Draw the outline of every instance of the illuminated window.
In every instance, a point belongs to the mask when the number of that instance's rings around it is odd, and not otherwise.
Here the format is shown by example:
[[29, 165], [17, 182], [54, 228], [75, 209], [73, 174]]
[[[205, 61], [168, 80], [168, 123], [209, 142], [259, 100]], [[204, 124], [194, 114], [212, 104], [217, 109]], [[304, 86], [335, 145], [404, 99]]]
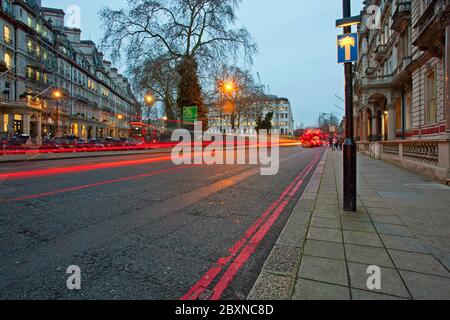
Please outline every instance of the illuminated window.
[[8, 114], [4, 114], [3, 117], [3, 127], [2, 129], [1, 127], [2, 131], [7, 132], [8, 130], [8, 125], [9, 119]]
[[28, 15], [27, 20], [27, 24], [31, 29], [33, 26], [33, 18], [29, 15]]
[[12, 58], [11, 53], [7, 52], [5, 52], [4, 57], [4, 61], [7, 67], [10, 68], [12, 67]]
[[33, 72], [32, 68], [28, 67], [26, 69], [26, 75], [28, 79], [32, 79], [33, 77]]
[[4, 27], [4, 39], [5, 43], [10, 44], [11, 44], [12, 40], [11, 42], [11, 29], [9, 27], [5, 26]]
[[31, 40], [28, 40], [27, 43], [27, 48], [29, 53], [31, 53], [33, 50], [33, 44]]

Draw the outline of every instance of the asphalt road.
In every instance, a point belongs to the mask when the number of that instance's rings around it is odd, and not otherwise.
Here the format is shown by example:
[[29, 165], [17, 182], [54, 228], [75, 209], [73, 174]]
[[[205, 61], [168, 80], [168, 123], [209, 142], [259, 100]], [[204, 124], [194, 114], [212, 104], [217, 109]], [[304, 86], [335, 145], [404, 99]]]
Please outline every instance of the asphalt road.
[[[261, 176], [258, 167], [249, 165], [176, 166], [163, 155], [144, 155], [13, 164], [1, 164], [0, 169], [0, 299], [167, 299], [198, 298], [245, 299], [256, 279], [266, 259], [309, 179], [316, 160], [323, 154], [323, 149], [305, 149], [291, 147], [281, 149], [280, 172], [275, 176]], [[68, 290], [66, 269], [73, 264], [81, 268], [81, 290]], [[264, 219], [272, 219], [273, 225]], [[286, 199], [286, 191], [291, 193]], [[275, 210], [279, 216], [273, 217]]]

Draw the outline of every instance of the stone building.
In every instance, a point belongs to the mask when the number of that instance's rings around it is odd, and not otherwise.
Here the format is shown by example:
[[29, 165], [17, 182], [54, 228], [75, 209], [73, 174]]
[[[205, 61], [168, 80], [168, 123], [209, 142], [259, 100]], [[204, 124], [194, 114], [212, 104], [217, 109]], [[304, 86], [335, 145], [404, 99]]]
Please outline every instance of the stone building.
[[[359, 45], [360, 58], [355, 66], [356, 76], [354, 89], [355, 107], [355, 137], [359, 144], [360, 151], [388, 160], [444, 181], [449, 179], [449, 167], [450, 99], [445, 100], [445, 94], [450, 95], [449, 83], [444, 80], [450, 78], [450, 0], [369, 0], [364, 2], [363, 22], [358, 28], [360, 38]], [[371, 19], [374, 12], [374, 6], [378, 6], [381, 20]]]
[[256, 104], [252, 107], [248, 108], [248, 111], [235, 121], [235, 131], [232, 127], [230, 116], [225, 113], [221, 113], [221, 110], [216, 108], [211, 108], [208, 117], [210, 129], [211, 132], [220, 132], [229, 133], [252, 134], [256, 134], [255, 126], [259, 114], [264, 118], [268, 112], [273, 112], [272, 130], [282, 135], [294, 135], [294, 120], [291, 105], [289, 99], [268, 94], [262, 102]]
[[[92, 41], [81, 40], [81, 29], [64, 27], [64, 10], [41, 7], [41, 0], [1, 0], [0, 17], [0, 134], [7, 135], [22, 134], [29, 135], [32, 143], [40, 144], [44, 136], [74, 135], [83, 138], [106, 137], [126, 137], [129, 133], [129, 124], [138, 113], [139, 106], [130, 88], [129, 82], [109, 62], [104, 60], [103, 55]], [[55, 92], [61, 93], [61, 97], [56, 98]]]

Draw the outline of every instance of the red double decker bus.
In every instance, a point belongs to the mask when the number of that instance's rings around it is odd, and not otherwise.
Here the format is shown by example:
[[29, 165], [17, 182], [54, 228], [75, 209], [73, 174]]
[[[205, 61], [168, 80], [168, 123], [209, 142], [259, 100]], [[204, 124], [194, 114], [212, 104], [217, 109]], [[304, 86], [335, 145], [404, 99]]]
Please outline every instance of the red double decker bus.
[[160, 139], [160, 134], [158, 130], [154, 128], [150, 125], [140, 122], [133, 122], [129, 125], [131, 126], [130, 133], [130, 137], [134, 140], [139, 143], [152, 144], [158, 143]]
[[323, 139], [324, 141], [324, 136], [322, 131], [320, 129], [316, 130], [311, 129], [306, 131], [304, 135], [301, 137], [300, 141], [304, 149], [305, 148], [313, 148], [323, 146], [324, 144]]

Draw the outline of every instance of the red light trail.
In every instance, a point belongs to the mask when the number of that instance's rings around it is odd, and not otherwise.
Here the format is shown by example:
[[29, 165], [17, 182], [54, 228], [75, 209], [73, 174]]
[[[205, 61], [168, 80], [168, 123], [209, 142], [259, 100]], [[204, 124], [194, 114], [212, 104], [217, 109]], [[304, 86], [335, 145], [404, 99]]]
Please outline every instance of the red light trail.
[[214, 292], [209, 300], [218, 300], [234, 278], [237, 273], [256, 250], [259, 245], [289, 203], [291, 199], [297, 192], [303, 184], [306, 178], [321, 158], [317, 155], [308, 165], [292, 182], [281, 194], [279, 198], [273, 203], [269, 207], [255, 222], [245, 233], [243, 237], [234, 244], [228, 251], [226, 256], [219, 259], [201, 278], [180, 300], [197, 300], [209, 287], [215, 279], [231, 261], [232, 261], [223, 275], [219, 279], [212, 291]]
[[187, 165], [173, 168], [155, 171], [149, 173], [143, 174], [127, 177], [110, 180], [94, 183], [72, 187], [68, 188], [60, 189], [48, 192], [19, 197], [18, 198], [8, 199], [0, 201], [0, 203], [10, 203], [24, 201], [53, 196], [58, 194], [72, 192], [86, 189], [105, 185], [141, 179], [161, 174], [168, 173], [172, 173], [178, 171], [195, 166], [196, 165]]

